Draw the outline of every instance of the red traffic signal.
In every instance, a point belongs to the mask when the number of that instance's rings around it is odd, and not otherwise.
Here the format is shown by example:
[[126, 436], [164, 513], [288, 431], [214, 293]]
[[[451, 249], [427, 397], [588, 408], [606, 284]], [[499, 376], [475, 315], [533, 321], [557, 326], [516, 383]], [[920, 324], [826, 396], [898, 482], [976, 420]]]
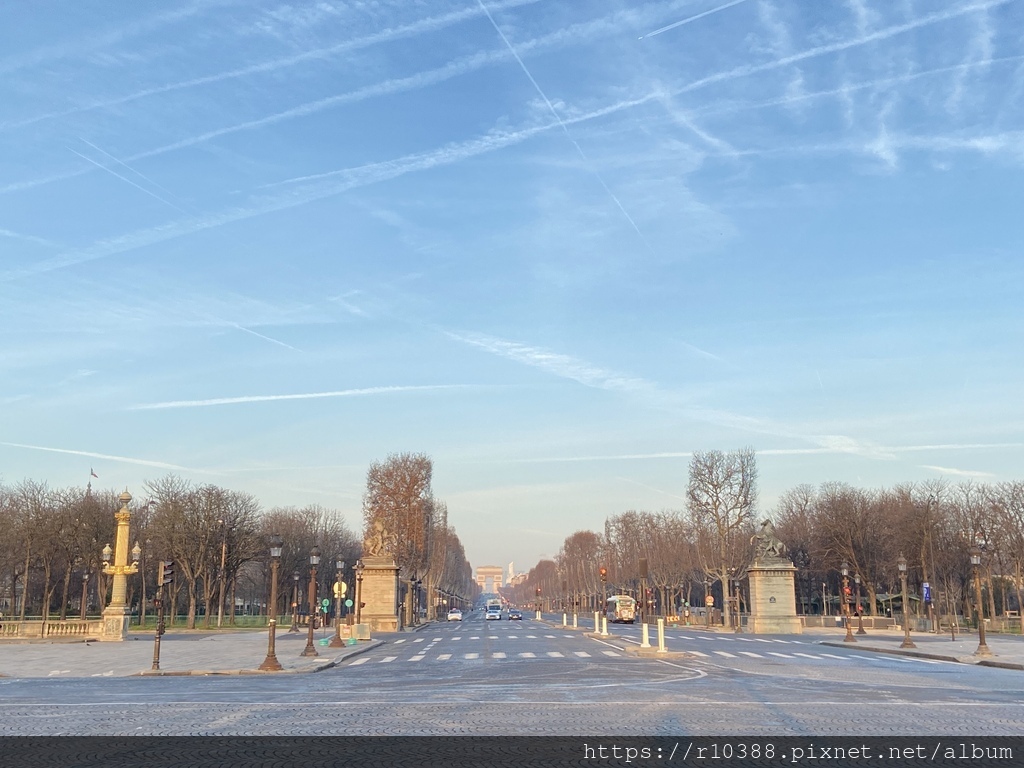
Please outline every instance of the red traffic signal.
[[605, 567], [601, 567], [599, 570], [600, 577], [602, 582], [606, 582], [607, 578], [607, 570]]
[[535, 591], [537, 596], [539, 597], [541, 594], [541, 588], [539, 587], [537, 587]]

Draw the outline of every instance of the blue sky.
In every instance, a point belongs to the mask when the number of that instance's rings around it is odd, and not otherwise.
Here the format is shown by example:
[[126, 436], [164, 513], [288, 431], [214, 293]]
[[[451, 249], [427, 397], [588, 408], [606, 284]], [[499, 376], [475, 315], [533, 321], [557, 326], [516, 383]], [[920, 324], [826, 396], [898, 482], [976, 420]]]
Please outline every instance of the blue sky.
[[599, 529], [611, 513], [682, 507], [690, 451], [751, 446], [758, 452], [762, 509], [793, 485], [838, 480], [870, 488], [902, 482], [1019, 479], [1024, 449], [1021, 202], [1024, 198], [1024, 3], [1012, 0], [805, 3], [794, 0], [672, 1], [465, 0], [292, 3], [198, 0], [175, 5], [96, 2], [7, 4], [0, 15], [0, 480], [84, 484], [92, 466], [105, 486], [136, 488], [167, 471], [253, 493], [266, 505], [318, 503], [342, 509], [357, 530], [367, 467], [394, 452], [425, 452], [435, 460], [434, 485], [474, 564], [531, 566], [579, 528]]

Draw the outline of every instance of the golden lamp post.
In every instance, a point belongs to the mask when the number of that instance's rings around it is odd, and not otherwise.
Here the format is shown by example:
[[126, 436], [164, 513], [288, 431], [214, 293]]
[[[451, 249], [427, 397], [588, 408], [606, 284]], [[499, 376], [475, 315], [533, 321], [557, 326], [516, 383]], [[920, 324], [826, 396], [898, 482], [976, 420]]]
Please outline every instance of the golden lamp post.
[[128, 562], [129, 533], [131, 513], [128, 507], [132, 497], [126, 489], [119, 497], [121, 508], [114, 515], [117, 524], [114, 550], [107, 544], [103, 550], [103, 573], [113, 576], [111, 600], [103, 612], [103, 628], [101, 639], [109, 641], [123, 641], [127, 634], [128, 619], [127, 592], [127, 576], [138, 572], [138, 564], [141, 554], [141, 549], [137, 541], [131, 551], [132, 563]]

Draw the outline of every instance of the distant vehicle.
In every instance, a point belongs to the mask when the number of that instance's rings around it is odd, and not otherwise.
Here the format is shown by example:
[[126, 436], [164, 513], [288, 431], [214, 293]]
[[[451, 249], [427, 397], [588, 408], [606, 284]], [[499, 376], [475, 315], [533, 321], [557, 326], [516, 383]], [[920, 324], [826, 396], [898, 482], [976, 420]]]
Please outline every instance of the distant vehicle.
[[451, 609], [447, 615], [447, 621], [462, 621], [463, 617], [463, 612], [459, 609]]
[[522, 612], [518, 609], [510, 609], [508, 612], [508, 620], [522, 620]]
[[613, 623], [627, 623], [632, 624], [635, 622], [637, 605], [635, 599], [627, 595], [614, 595], [608, 598], [605, 608], [605, 615], [608, 620]]
[[497, 607], [488, 607], [486, 614], [486, 620], [501, 620], [501, 609]]

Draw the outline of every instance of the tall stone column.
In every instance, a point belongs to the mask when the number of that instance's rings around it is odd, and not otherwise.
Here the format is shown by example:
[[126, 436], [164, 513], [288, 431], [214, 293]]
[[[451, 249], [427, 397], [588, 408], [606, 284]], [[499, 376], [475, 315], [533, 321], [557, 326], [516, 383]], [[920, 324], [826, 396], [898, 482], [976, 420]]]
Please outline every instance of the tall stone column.
[[132, 498], [127, 490], [120, 495], [121, 508], [114, 514], [117, 525], [113, 561], [109, 561], [109, 544], [104, 551], [104, 562], [103, 573], [113, 576], [112, 590], [110, 602], [103, 612], [103, 629], [100, 637], [101, 641], [123, 641], [127, 635], [129, 619], [129, 611], [126, 600], [127, 594], [127, 575], [138, 573], [138, 558], [141, 551], [137, 543], [132, 553], [134, 562], [128, 563], [131, 511], [127, 508]]

